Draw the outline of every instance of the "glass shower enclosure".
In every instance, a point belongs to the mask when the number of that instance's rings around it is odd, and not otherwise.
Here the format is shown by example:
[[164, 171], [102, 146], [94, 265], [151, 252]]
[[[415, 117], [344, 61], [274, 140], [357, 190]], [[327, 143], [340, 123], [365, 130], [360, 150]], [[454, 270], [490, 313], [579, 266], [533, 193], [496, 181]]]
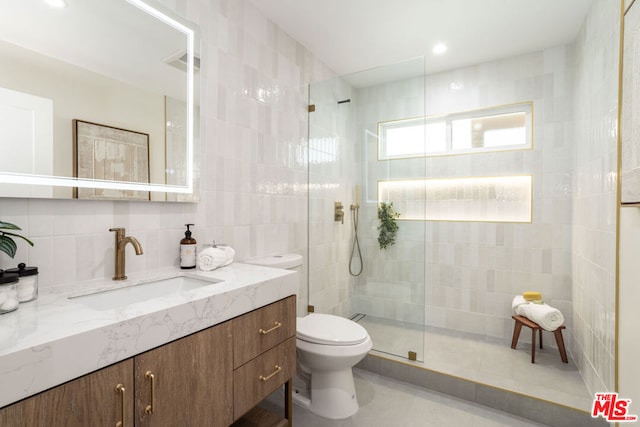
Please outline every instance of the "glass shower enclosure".
[[[424, 358], [425, 292], [425, 248], [426, 222], [421, 220], [426, 202], [424, 189], [418, 178], [425, 176], [426, 134], [432, 131], [425, 123], [425, 91], [424, 58], [412, 60], [311, 84], [310, 91], [308, 155], [309, 173], [309, 255], [309, 282], [308, 295], [310, 310], [351, 318], [366, 328], [373, 340], [374, 350], [419, 361]], [[387, 214], [384, 220], [379, 220], [379, 213]]]

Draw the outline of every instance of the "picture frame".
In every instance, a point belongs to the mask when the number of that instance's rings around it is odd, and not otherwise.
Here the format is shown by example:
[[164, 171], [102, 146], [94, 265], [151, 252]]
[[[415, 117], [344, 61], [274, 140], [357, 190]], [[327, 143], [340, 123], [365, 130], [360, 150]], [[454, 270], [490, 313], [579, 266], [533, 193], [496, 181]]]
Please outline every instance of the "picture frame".
[[[74, 177], [80, 178], [121, 182], [149, 183], [149, 134], [77, 119], [73, 119], [73, 167]], [[79, 199], [150, 200], [150, 193], [145, 191], [93, 188], [82, 188], [74, 187], [73, 197]]]

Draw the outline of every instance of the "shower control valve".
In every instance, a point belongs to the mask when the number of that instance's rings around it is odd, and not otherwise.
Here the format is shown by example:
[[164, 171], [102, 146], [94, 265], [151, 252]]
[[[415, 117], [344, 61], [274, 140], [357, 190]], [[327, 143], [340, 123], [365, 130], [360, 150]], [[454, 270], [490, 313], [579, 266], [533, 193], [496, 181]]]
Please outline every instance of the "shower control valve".
[[341, 202], [335, 202], [334, 205], [334, 221], [336, 222], [340, 221], [343, 225], [344, 223], [344, 208]]

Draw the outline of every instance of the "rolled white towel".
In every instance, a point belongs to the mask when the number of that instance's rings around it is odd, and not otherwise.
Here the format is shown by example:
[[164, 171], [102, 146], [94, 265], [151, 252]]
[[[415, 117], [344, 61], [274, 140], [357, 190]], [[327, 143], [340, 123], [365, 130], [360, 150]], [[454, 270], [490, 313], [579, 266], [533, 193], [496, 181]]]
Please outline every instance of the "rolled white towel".
[[555, 331], [556, 329], [564, 324], [564, 318], [561, 312], [557, 309], [546, 304], [529, 303], [520, 307], [522, 315], [535, 322], [544, 329], [548, 331]]
[[235, 250], [232, 248], [228, 246], [223, 246], [218, 248], [223, 249], [227, 257], [227, 261], [222, 265], [225, 266], [229, 265], [233, 262], [235, 254]]
[[562, 314], [559, 310], [544, 303], [539, 304], [525, 300], [522, 295], [517, 295], [512, 302], [512, 308], [515, 314], [523, 316], [533, 321], [539, 325], [544, 329], [548, 331], [553, 331], [564, 324], [564, 318]]
[[512, 309], [516, 315], [522, 315], [524, 314], [520, 313], [520, 308], [524, 305], [530, 303], [524, 299], [522, 295], [515, 296], [512, 302]]
[[210, 271], [215, 269], [224, 265], [228, 262], [228, 256], [226, 252], [222, 248], [216, 247], [208, 247], [200, 252], [197, 257], [197, 265], [199, 269], [206, 271]]

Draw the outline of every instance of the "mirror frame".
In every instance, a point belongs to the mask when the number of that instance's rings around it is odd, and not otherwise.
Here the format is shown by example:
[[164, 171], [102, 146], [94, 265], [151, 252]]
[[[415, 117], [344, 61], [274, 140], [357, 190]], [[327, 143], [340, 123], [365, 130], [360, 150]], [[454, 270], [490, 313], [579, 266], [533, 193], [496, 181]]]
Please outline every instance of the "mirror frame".
[[186, 186], [155, 184], [145, 184], [121, 181], [112, 181], [66, 177], [0, 172], [0, 183], [28, 185], [39, 185], [69, 187], [110, 189], [191, 194], [194, 192], [194, 155], [193, 151], [194, 101], [194, 64], [195, 30], [181, 23], [142, 0], [125, 0], [129, 3], [186, 35], [187, 39], [187, 129]]

